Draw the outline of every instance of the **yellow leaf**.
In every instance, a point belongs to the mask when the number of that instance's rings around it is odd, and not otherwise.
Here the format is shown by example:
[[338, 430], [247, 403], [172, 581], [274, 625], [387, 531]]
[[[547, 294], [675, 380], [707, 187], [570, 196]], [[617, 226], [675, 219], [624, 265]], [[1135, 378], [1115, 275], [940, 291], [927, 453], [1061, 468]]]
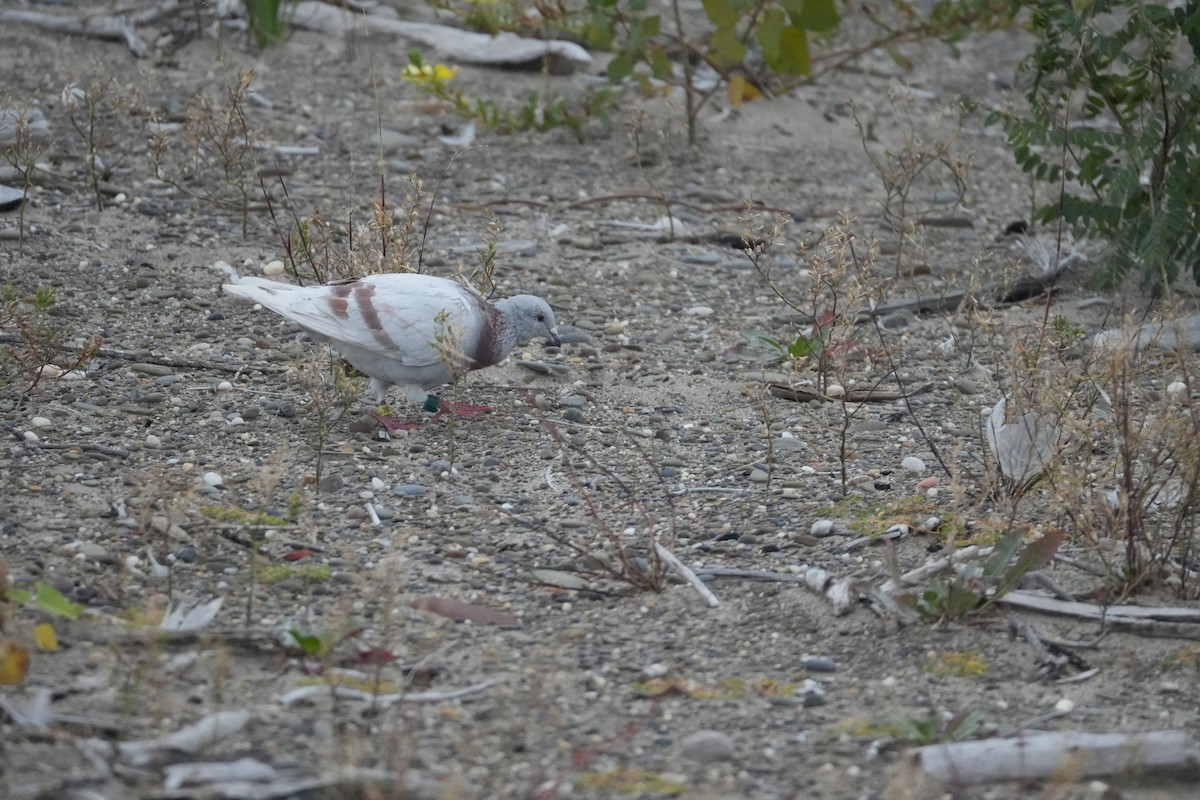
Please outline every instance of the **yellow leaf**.
[[12, 685], [21, 682], [28, 668], [29, 656], [26, 651], [9, 641], [0, 641], [0, 685]]
[[50, 652], [58, 651], [58, 644], [56, 634], [52, 624], [48, 623], [42, 623], [34, 626], [34, 638], [37, 645], [40, 650]]
[[747, 81], [743, 75], [735, 74], [730, 78], [728, 88], [728, 98], [733, 109], [740, 108], [742, 104], [762, 97], [761, 93], [755, 85]]

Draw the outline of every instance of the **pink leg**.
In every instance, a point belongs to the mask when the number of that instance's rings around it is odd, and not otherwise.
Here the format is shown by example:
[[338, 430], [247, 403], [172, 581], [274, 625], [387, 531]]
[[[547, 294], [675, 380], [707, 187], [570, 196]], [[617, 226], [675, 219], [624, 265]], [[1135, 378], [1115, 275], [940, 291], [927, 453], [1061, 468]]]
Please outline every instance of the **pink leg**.
[[473, 419], [481, 413], [490, 412], [491, 408], [486, 405], [472, 405], [460, 403], [456, 403], [444, 399], [440, 399], [439, 404], [438, 415], [445, 413], [450, 413], [465, 419]]

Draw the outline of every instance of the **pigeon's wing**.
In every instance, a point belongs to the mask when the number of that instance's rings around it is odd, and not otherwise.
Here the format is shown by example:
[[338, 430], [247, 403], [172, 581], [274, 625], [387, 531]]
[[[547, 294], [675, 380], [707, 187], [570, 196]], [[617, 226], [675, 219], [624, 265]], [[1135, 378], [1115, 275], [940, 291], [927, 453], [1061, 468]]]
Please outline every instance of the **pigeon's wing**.
[[343, 283], [305, 289], [303, 296], [292, 292], [280, 306], [263, 303], [310, 331], [332, 341], [398, 361], [407, 367], [419, 368], [447, 362], [454, 355], [469, 362], [475, 358], [474, 353], [489, 305], [470, 290], [452, 281], [421, 275], [380, 275]]

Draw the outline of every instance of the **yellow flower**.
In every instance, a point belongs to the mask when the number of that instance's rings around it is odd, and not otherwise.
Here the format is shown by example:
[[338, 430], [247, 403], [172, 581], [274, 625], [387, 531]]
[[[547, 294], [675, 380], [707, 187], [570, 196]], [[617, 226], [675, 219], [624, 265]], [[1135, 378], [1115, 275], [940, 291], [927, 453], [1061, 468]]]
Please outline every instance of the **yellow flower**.
[[459, 72], [457, 67], [452, 68], [442, 64], [432, 65], [423, 63], [419, 64], [409, 63], [403, 70], [401, 76], [403, 80], [412, 82], [438, 85], [447, 82]]

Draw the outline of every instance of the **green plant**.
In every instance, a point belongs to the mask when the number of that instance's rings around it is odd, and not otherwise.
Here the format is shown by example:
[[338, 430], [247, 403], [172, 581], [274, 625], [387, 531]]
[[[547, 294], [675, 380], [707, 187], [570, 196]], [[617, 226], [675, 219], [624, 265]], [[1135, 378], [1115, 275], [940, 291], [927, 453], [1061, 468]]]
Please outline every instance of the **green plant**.
[[409, 53], [410, 61], [401, 76], [433, 97], [449, 104], [453, 112], [460, 117], [475, 121], [487, 128], [501, 134], [510, 134], [529, 130], [545, 132], [564, 127], [572, 131], [581, 143], [585, 137], [584, 127], [588, 120], [595, 119], [607, 125], [610, 121], [608, 115], [619, 101], [619, 91], [608, 87], [586, 89], [579, 98], [568, 99], [547, 88], [541, 93], [531, 92], [523, 106], [508, 107], [486, 98], [469, 96], [460, 88], [451, 89], [449, 84], [458, 71], [441, 65], [427, 65], [418, 51]]
[[1184, 266], [1200, 281], [1200, 216], [1196, 202], [1200, 189], [1200, 3], [1191, 0], [1177, 8], [1134, 0], [1101, 0], [1080, 5], [1051, 0], [1021, 3], [1033, 11], [1032, 26], [1040, 41], [1022, 67], [1032, 73], [1028, 113], [993, 111], [987, 120], [1003, 127], [1018, 165], [1036, 179], [1053, 185], [1054, 199], [1037, 210], [1036, 219], [1042, 223], [1065, 222], [1079, 235], [1105, 240], [1107, 248], [1096, 277], [1101, 284], [1114, 284], [1136, 266], [1148, 282], [1170, 284]]
[[1028, 572], [1036, 570], [1048, 563], [1065, 540], [1065, 533], [1057, 530], [1047, 532], [1038, 538], [1026, 543], [1022, 529], [1013, 528], [1006, 532], [989, 557], [982, 565], [967, 563], [951, 578], [936, 577], [918, 594], [897, 595], [884, 602], [894, 609], [898, 607], [912, 609], [923, 618], [935, 621], [962, 619], [985, 611], [1002, 596], [1016, 587]]
[[931, 715], [923, 719], [917, 718], [897, 718], [881, 726], [882, 731], [905, 743], [917, 745], [926, 745], [970, 740], [978, 733], [982, 720], [981, 712], [973, 710], [968, 712], [962, 712], [945, 719], [937, 715]]
[[[919, 245], [921, 217], [931, 211], [954, 207], [963, 202], [968, 186], [970, 160], [955, 147], [965, 118], [960, 108], [948, 130], [938, 118], [932, 140], [919, 130], [906, 96], [889, 92], [888, 102], [899, 118], [904, 120], [899, 148], [879, 148], [873, 145], [874, 133], [872, 124], [861, 119], [857, 108], [852, 105], [852, 112], [864, 152], [879, 176], [885, 195], [882, 205], [883, 223], [898, 235], [895, 251], [895, 276], [900, 277], [906, 266], [909, 276], [916, 264], [912, 257], [912, 249]], [[914, 208], [913, 195], [917, 189], [925, 189], [920, 195], [934, 197], [934, 201]], [[939, 198], [933, 187], [945, 185], [947, 180], [954, 188], [945, 199]]]
[[14, 107], [0, 110], [0, 152], [21, 177], [22, 198], [18, 216], [18, 228], [22, 254], [24, 253], [25, 231], [25, 217], [29, 194], [34, 182], [38, 159], [45, 148], [45, 136], [39, 134], [39, 129], [45, 126], [45, 121], [24, 108]]
[[[53, 287], [39, 286], [32, 296], [23, 296], [14, 284], [5, 284], [0, 290], [0, 328], [15, 327], [15, 336], [4, 339], [17, 345], [0, 348], [0, 388], [7, 386], [22, 375], [29, 381], [26, 391], [33, 390], [46, 375], [58, 375], [82, 368], [97, 355], [101, 342], [100, 337], [70, 348], [64, 344], [65, 334], [60, 325], [51, 320], [49, 312], [56, 300]], [[65, 351], [70, 354], [61, 367], [56, 363]]]
[[108, 179], [116, 165], [119, 140], [115, 135], [117, 113], [130, 108], [130, 97], [112, 77], [93, 80], [84, 87], [71, 82], [61, 91], [60, 103], [73, 129], [85, 148], [84, 168], [97, 210], [104, 210], [104, 196], [100, 182]]
[[[69, 601], [52, 585], [39, 581], [34, 584], [33, 590], [10, 587], [6, 563], [0, 559], [0, 685], [19, 683], [24, 678], [29, 664], [29, 655], [26, 649], [10, 636], [10, 620], [14, 605], [32, 604], [45, 615], [74, 620], [79, 617], [83, 607]], [[34, 626], [32, 636], [38, 648], [44, 651], [57, 650], [57, 638], [53, 626], [47, 621]]]
[[205, 91], [188, 102], [182, 131], [186, 153], [180, 156], [175, 155], [170, 127], [151, 114], [149, 121], [154, 134], [151, 144], [151, 159], [156, 177], [182, 194], [211, 203], [219, 208], [236, 213], [240, 217], [243, 236], [248, 233], [253, 185], [257, 181], [254, 149], [255, 137], [248, 124], [245, 111], [248, 93], [254, 76], [252, 70], [240, 70], [235, 79], [224, 88], [224, 98], [219, 98]]
[[289, 31], [298, 0], [244, 0], [249, 30], [253, 36], [256, 44], [261, 48], [282, 42]]

